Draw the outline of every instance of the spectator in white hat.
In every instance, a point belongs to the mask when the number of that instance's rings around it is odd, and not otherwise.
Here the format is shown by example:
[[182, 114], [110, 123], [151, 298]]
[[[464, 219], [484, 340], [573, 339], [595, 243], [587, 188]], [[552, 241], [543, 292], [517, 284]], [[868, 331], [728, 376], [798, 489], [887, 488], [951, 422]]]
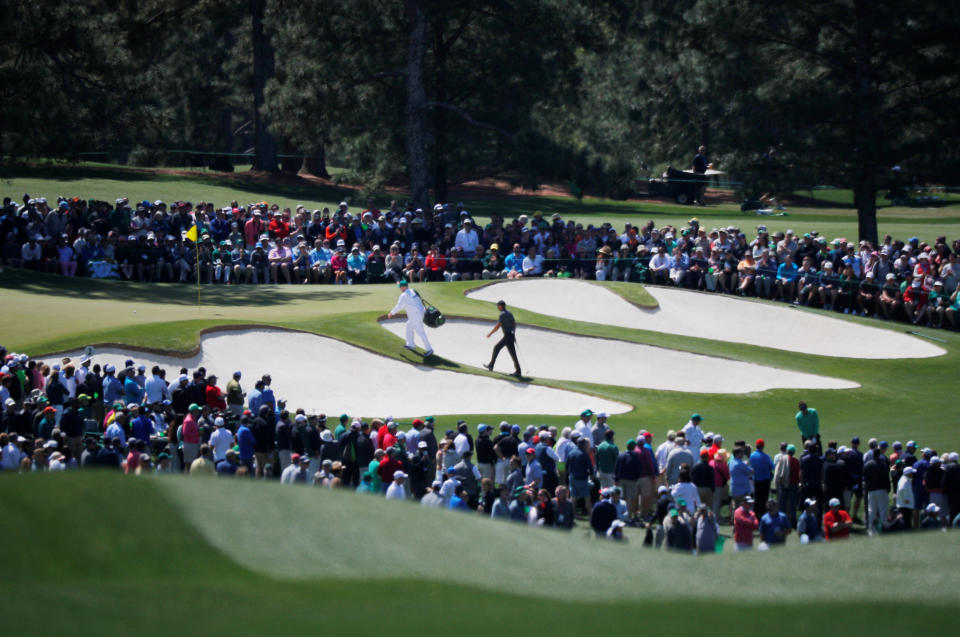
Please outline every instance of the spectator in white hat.
[[393, 482], [388, 487], [386, 493], [386, 499], [400, 500], [404, 500], [406, 496], [404, 486], [405, 480], [408, 475], [401, 470], [396, 470], [393, 475]]

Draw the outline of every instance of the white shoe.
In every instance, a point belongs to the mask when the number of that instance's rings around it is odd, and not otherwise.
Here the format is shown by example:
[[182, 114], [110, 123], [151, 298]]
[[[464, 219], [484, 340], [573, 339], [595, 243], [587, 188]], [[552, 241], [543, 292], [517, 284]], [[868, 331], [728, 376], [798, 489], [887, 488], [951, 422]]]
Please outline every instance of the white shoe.
[[424, 358], [430, 357], [433, 354], [434, 350], [432, 349], [428, 349], [424, 354]]
[[408, 345], [404, 345], [404, 348], [411, 351], [415, 351], [415, 347], [413, 346]]

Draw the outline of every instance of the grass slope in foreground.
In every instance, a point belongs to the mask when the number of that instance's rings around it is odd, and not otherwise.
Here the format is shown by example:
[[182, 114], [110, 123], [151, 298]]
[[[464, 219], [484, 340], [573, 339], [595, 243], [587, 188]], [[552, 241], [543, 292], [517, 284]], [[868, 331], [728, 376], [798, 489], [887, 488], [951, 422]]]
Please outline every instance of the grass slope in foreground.
[[[912, 627], [947, 628], [955, 618], [958, 584], [954, 534], [913, 535], [807, 547], [789, 547], [773, 553], [733, 554], [695, 558], [586, 539], [580, 531], [567, 535], [352, 494], [221, 479], [141, 479], [114, 474], [0, 475], [0, 497], [6, 505], [0, 526], [7, 548], [0, 591], [11, 610], [3, 620], [8, 634], [168, 635], [172, 631], [185, 634], [294, 634], [304, 630], [366, 635], [432, 633], [582, 635], [588, 632], [702, 634], [705, 629], [725, 633], [735, 626], [777, 625], [777, 634], [806, 635], [812, 626], [829, 625], [833, 634], [894, 635]], [[910, 613], [890, 611], [909, 604]]]

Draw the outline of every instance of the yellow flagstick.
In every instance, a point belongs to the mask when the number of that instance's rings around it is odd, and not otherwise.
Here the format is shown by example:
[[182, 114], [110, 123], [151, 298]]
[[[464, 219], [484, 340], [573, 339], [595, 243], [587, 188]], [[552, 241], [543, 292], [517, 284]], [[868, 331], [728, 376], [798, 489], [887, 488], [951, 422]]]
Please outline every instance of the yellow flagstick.
[[197, 293], [198, 305], [198, 313], [201, 308], [200, 268], [199, 270], [199, 228], [196, 220], [195, 223], [187, 232], [186, 237], [194, 243], [196, 260]]
[[199, 257], [199, 244], [195, 242], [196, 266], [197, 288], [198, 312], [202, 311], [201, 310], [201, 284], [200, 280]]

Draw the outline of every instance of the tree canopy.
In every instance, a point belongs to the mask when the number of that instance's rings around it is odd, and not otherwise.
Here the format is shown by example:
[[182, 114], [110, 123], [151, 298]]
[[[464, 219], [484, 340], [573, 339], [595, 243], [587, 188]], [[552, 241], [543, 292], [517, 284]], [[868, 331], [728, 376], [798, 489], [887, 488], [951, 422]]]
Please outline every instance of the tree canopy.
[[952, 182], [960, 163], [957, 149], [960, 66], [955, 62], [953, 40], [960, 23], [960, 8], [954, 3], [907, 4], [890, 0], [810, 0], [806, 2], [726, 0], [475, 0], [456, 4], [439, 0], [78, 0], [41, 3], [11, 0], [0, 5], [0, 19], [14, 27], [4, 43], [0, 67], [0, 153], [8, 157], [77, 157], [79, 152], [122, 149], [161, 162], [169, 149], [252, 154], [251, 163], [259, 169], [278, 169], [277, 154], [303, 158], [282, 165], [325, 175], [328, 157], [373, 191], [392, 180], [405, 180], [418, 205], [446, 199], [448, 185], [491, 175], [505, 175], [527, 186], [551, 179], [571, 183], [571, 191], [618, 197], [630, 195], [639, 179], [670, 166], [687, 168], [697, 145], [707, 145], [711, 160], [742, 182], [743, 197], [823, 183], [854, 189], [862, 238], [876, 239], [876, 197], [886, 186], [894, 166], [921, 181]]

